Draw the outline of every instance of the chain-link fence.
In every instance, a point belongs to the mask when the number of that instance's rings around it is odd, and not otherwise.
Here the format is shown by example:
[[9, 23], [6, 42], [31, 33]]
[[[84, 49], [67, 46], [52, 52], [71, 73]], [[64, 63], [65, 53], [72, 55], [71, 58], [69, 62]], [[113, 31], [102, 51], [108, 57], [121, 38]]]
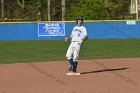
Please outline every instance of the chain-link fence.
[[140, 16], [139, 17], [140, 11], [140, 0], [1, 0], [0, 7], [0, 21], [10, 22], [17, 21], [60, 21], [64, 19], [65, 20], [76, 20], [74, 19], [78, 16], [81, 16], [85, 18], [83, 19], [90, 20], [127, 20], [131, 19], [138, 20]]

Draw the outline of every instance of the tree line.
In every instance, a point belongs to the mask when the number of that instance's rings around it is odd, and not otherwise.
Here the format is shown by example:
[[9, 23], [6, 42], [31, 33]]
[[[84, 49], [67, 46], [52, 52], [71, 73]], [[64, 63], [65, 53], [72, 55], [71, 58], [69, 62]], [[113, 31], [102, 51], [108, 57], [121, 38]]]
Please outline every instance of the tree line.
[[[135, 18], [135, 14], [130, 14], [130, 8], [131, 0], [65, 0], [65, 13], [64, 19], [70, 21], [68, 20], [75, 20], [76, 17], [80, 16], [87, 20], [109, 20], [116, 19], [114, 20], [130, 19]], [[61, 21], [62, 19], [62, 6], [62, 0], [24, 0], [24, 7], [21, 7], [17, 2], [17, 0], [8, 0], [4, 0], [4, 17], [5, 21], [44, 21], [48, 21], [48, 1], [50, 1], [50, 13], [51, 19], [49, 20], [56, 21]], [[2, 15], [2, 10], [0, 6], [0, 15], [1, 13]], [[20, 2], [22, 2], [22, 0], [18, 0]], [[1, 6], [2, 6], [1, 4], [0, 5]], [[1, 18], [1, 15], [0, 16]]]

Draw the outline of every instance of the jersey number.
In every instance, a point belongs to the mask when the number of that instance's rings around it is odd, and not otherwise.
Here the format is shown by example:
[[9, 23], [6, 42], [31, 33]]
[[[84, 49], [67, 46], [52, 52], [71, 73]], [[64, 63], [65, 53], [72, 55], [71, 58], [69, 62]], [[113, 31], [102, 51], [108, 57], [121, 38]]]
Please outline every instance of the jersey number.
[[78, 37], [80, 37], [80, 33], [78, 33]]

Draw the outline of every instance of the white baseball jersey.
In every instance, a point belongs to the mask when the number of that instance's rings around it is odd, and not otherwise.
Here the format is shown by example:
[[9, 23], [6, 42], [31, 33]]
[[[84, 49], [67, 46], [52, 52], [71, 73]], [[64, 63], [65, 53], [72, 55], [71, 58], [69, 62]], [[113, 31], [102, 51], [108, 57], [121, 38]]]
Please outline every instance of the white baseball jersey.
[[79, 26], [75, 26], [72, 31], [71, 35], [72, 39], [71, 41], [73, 42], [74, 41], [78, 41], [82, 43], [82, 39], [87, 36], [87, 32], [85, 27], [84, 26], [80, 26], [79, 28]]
[[72, 31], [71, 35], [70, 35], [72, 39], [71, 38], [71, 43], [67, 51], [66, 55], [67, 59], [71, 59], [73, 55], [73, 61], [78, 61], [78, 56], [80, 51], [81, 45], [83, 41], [82, 39], [85, 37], [87, 37], [87, 31], [85, 27], [83, 26], [75, 26]]

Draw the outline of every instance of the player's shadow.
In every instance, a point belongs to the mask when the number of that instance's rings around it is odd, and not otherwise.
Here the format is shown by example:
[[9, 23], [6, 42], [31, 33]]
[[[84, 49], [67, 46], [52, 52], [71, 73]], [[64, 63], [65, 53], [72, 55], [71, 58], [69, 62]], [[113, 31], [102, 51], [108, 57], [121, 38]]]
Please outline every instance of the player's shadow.
[[79, 74], [87, 74], [94, 73], [107, 72], [116, 71], [129, 69], [127, 68], [119, 68], [115, 69], [106, 69], [94, 71], [83, 72]]

